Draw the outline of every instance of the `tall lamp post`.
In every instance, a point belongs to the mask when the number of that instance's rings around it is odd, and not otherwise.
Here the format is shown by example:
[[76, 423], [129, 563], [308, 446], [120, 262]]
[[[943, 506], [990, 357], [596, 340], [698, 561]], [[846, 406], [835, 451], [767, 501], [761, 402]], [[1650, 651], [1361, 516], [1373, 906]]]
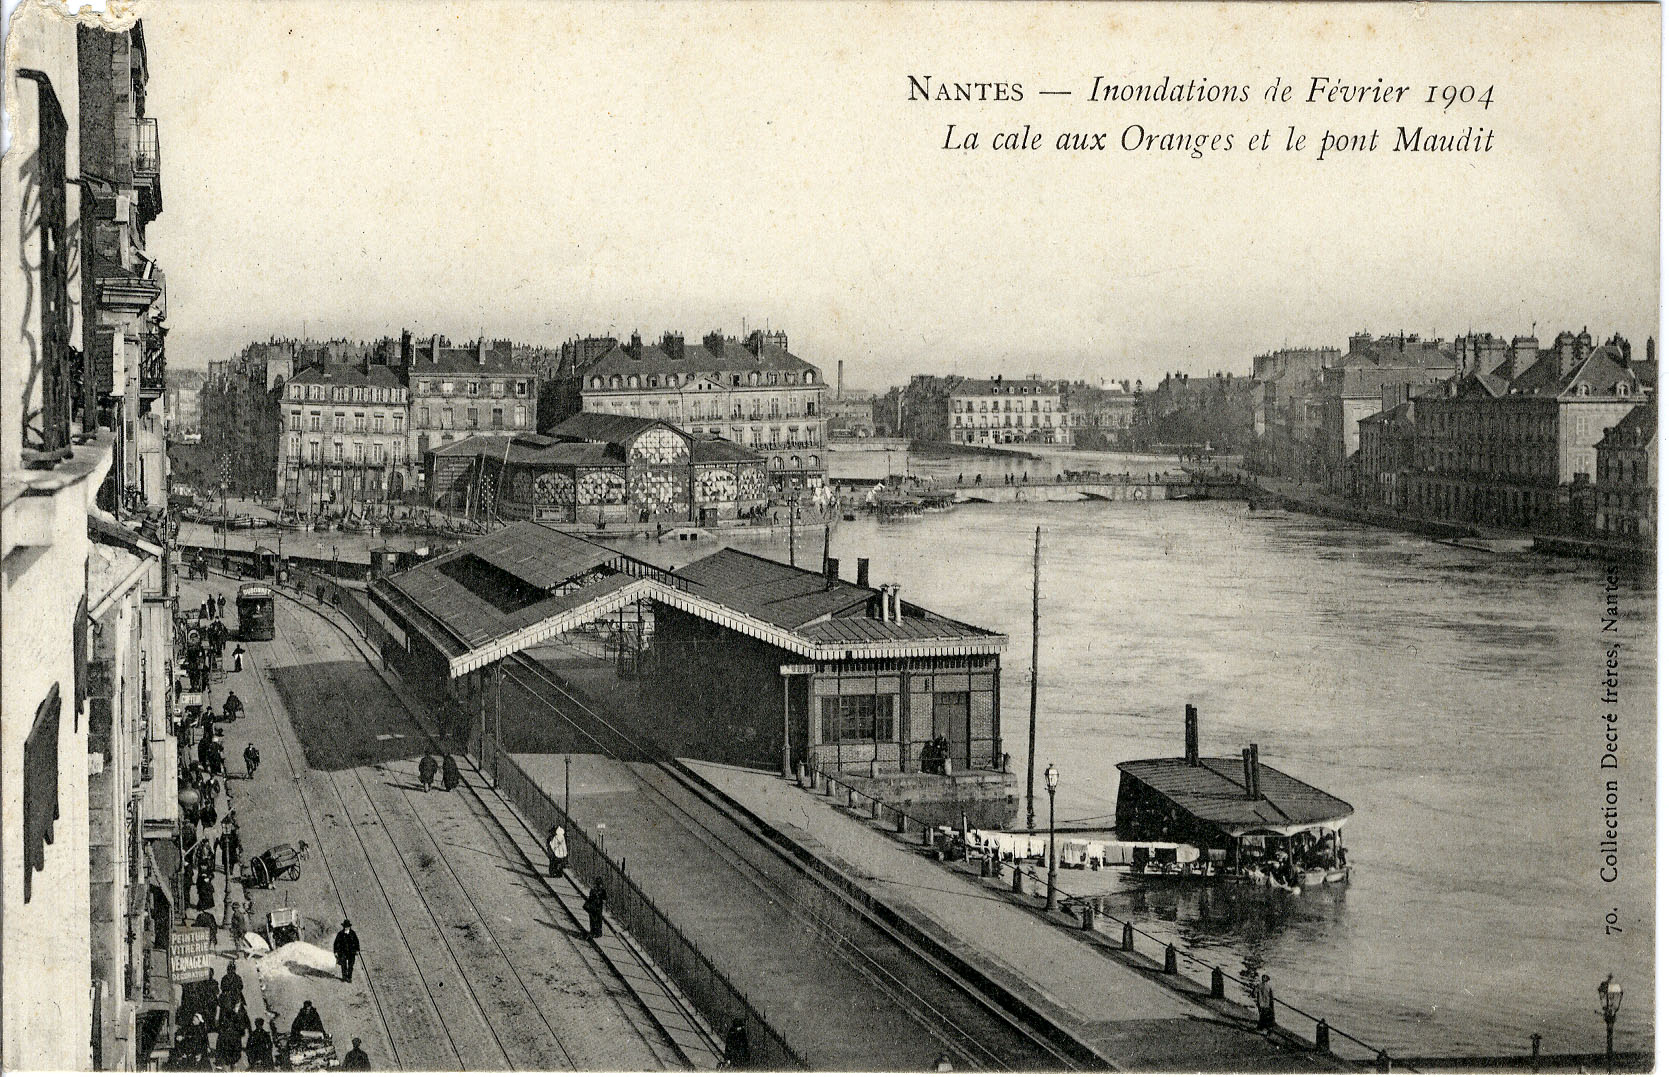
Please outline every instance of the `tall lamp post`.
[[1051, 763], [1044, 772], [1046, 788], [1049, 795], [1049, 836], [1047, 884], [1045, 911], [1053, 911], [1056, 907], [1056, 888], [1058, 855], [1056, 851], [1055, 828], [1055, 796], [1059, 780], [1059, 770]]
[[1606, 1028], [1606, 1055], [1607, 1073], [1614, 1073], [1614, 1025], [1619, 1012], [1623, 996], [1623, 988], [1611, 974], [1598, 987], [1601, 1004], [1601, 1012], [1605, 1020]]

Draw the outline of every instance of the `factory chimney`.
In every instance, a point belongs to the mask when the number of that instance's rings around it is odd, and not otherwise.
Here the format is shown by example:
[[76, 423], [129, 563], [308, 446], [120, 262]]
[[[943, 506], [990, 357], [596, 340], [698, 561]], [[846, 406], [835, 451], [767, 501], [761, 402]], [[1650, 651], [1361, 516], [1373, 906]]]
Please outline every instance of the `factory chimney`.
[[1194, 767], [1200, 766], [1198, 713], [1196, 707], [1191, 704], [1185, 704], [1185, 764]]
[[837, 385], [836, 400], [843, 400], [844, 370], [844, 360], [837, 360]]

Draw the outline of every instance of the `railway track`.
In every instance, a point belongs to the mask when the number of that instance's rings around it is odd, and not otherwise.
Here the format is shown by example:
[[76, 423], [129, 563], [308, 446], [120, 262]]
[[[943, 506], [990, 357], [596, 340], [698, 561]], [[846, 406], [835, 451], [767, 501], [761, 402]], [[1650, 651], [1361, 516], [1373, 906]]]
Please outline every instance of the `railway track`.
[[1051, 1041], [1048, 1036], [806, 866], [752, 818], [649, 739], [628, 733], [598, 714], [537, 663], [518, 654], [505, 662], [504, 676], [570, 726], [601, 753], [627, 762], [657, 804], [716, 854], [747, 877], [766, 897], [801, 918], [828, 950], [906, 1014], [962, 1068], [982, 1070], [1074, 1070], [1086, 1068], [1080, 1056]]

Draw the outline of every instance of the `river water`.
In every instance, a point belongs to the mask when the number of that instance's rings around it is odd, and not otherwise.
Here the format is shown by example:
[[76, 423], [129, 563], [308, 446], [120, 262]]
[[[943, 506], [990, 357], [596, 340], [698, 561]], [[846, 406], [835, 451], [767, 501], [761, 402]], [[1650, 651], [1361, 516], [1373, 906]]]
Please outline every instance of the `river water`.
[[[1352, 1034], [1405, 1055], [1527, 1053], [1530, 1033], [1542, 1033], [1544, 1053], [1604, 1049], [1595, 987], [1613, 971], [1626, 987], [1618, 1048], [1650, 1048], [1653, 1001], [1655, 798], [1655, 578], [1624, 568], [1619, 578], [1617, 632], [1605, 632], [1606, 572], [1602, 565], [1529, 556], [1499, 557], [1300, 515], [1249, 514], [1242, 502], [965, 505], [949, 513], [884, 524], [867, 518], [841, 524], [831, 544], [849, 579], [854, 557], [869, 556], [875, 582], [900, 581], [906, 600], [1009, 634], [1003, 732], [1020, 770], [1025, 761], [1033, 527], [1044, 527], [1037, 767], [1060, 766], [1059, 819], [1085, 825], [1111, 824], [1119, 760], [1181, 755], [1184, 703], [1199, 706], [1204, 754], [1232, 756], [1256, 740], [1263, 761], [1353, 803], [1356, 815], [1344, 830], [1354, 872], [1350, 886], [1288, 897], [1063, 872], [1065, 892], [1111, 890], [1105, 909], [1230, 970], [1268, 972], [1280, 996]], [[1620, 783], [1618, 879], [1601, 882], [1607, 777]], [[1622, 644], [1620, 703], [1601, 705], [1607, 642]], [[1605, 711], [1619, 714], [1621, 769], [1601, 770]], [[752, 543], [786, 559], [782, 541]], [[1039, 819], [1048, 811], [1038, 776]], [[1134, 459], [1134, 471], [1164, 466]]]

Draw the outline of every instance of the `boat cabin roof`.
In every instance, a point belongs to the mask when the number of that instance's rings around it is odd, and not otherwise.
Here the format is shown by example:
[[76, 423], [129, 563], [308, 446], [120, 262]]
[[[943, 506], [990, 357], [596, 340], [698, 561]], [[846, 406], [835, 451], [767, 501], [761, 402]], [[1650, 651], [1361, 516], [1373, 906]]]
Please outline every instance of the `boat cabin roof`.
[[1350, 804], [1270, 766], [1259, 763], [1260, 797], [1248, 797], [1241, 758], [1201, 758], [1195, 766], [1180, 757], [1121, 762], [1118, 767], [1122, 774], [1140, 782], [1191, 816], [1236, 835], [1264, 830], [1285, 833], [1325, 824], [1336, 826], [1354, 812]]

